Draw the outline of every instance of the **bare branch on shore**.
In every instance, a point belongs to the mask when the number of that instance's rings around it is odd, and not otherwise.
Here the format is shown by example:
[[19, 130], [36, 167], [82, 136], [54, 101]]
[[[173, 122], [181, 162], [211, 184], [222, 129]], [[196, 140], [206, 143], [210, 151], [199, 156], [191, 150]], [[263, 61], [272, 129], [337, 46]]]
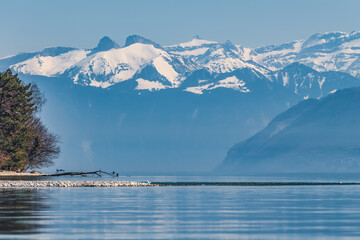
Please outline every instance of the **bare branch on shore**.
[[104, 175], [108, 175], [112, 177], [117, 177], [120, 175], [114, 171], [110, 173], [111, 172], [107, 172], [100, 170], [97, 171], [87, 172], [64, 172], [53, 174], [47, 175], [50, 176], [84, 176], [84, 177], [88, 175], [96, 175], [100, 177], [102, 177]]

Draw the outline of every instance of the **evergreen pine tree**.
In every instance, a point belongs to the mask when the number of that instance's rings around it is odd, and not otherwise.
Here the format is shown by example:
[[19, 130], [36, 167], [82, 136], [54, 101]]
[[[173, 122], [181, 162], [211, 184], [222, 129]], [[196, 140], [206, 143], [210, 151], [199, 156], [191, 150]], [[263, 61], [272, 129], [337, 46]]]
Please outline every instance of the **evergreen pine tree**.
[[56, 137], [48, 132], [36, 115], [44, 102], [43, 98], [35, 84], [23, 84], [17, 75], [13, 75], [8, 69], [5, 73], [0, 73], [0, 169], [11, 170], [18, 170], [22, 171], [30, 167], [39, 167], [48, 165], [52, 163], [52, 159], [56, 157], [59, 153], [58, 141]]

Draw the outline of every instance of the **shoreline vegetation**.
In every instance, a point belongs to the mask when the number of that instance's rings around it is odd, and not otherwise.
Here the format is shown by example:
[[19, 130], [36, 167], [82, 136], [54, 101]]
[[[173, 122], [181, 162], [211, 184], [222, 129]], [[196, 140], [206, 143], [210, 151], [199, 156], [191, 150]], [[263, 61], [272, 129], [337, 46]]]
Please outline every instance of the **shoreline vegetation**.
[[63, 172], [65, 171], [58, 172], [54, 174], [47, 174], [43, 173], [40, 171], [36, 171], [34, 170], [29, 172], [25, 171], [14, 171], [4, 170], [0, 170], [0, 177], [5, 176], [13, 177], [16, 176], [51, 176], [55, 177], [60, 176], [80, 176], [84, 177], [91, 176], [95, 176], [102, 177], [103, 175], [107, 175], [115, 178], [119, 176], [119, 174], [114, 171], [112, 172], [107, 172], [100, 170], [88, 172]]
[[39, 169], [43, 167], [47, 167], [53, 165], [53, 160], [57, 158], [60, 154], [59, 137], [49, 132], [47, 128], [40, 119], [39, 113], [46, 100], [35, 83], [26, 84], [9, 70], [0, 74], [0, 170], [5, 170], [17, 172], [24, 172], [30, 169]]

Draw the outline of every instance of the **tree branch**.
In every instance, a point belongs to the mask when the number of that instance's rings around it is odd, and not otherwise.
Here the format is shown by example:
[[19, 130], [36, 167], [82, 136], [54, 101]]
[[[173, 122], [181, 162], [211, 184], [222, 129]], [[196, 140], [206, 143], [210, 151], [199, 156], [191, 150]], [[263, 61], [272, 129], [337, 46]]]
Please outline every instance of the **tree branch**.
[[120, 175], [114, 171], [111, 173], [100, 170], [97, 171], [89, 172], [65, 172], [53, 174], [47, 175], [50, 176], [75, 176], [92, 175], [96, 175], [100, 177], [104, 174], [107, 175], [114, 177], [118, 177]]

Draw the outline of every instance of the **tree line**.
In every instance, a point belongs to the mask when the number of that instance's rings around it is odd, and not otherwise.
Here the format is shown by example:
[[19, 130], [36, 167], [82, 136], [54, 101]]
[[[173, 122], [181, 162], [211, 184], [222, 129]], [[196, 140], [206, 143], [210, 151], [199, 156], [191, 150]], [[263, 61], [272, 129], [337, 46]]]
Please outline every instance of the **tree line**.
[[39, 168], [52, 165], [54, 159], [60, 154], [59, 137], [49, 132], [38, 116], [41, 109], [46, 100], [35, 83], [26, 84], [21, 81], [16, 74], [14, 75], [10, 70], [0, 73], [0, 170], [23, 171], [30, 169]]

